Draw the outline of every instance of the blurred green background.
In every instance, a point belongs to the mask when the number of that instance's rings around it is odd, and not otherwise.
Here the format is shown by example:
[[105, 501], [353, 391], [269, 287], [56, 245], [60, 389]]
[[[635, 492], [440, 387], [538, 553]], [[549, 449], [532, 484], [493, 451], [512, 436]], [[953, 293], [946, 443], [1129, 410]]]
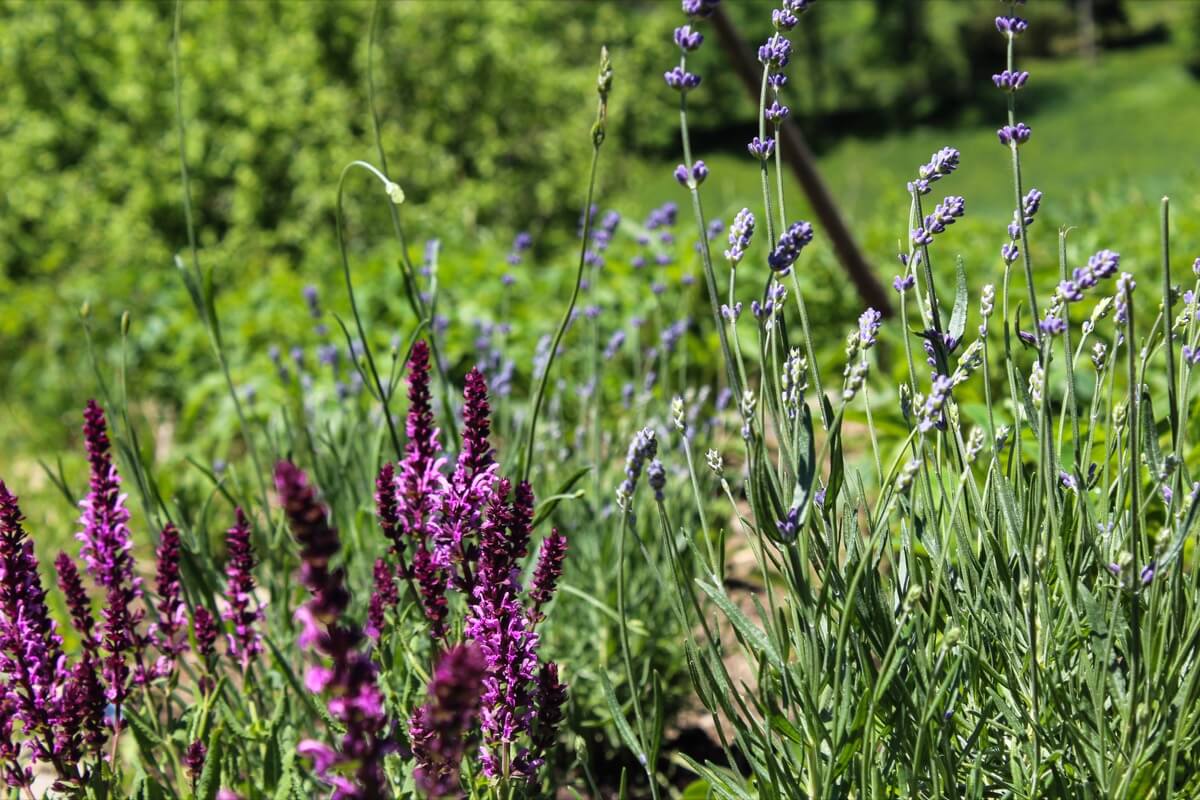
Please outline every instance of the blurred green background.
[[[51, 497], [54, 489], [38, 464], [64, 458], [67, 480], [83, 481], [76, 445], [79, 409], [98, 389], [78, 311], [86, 301], [101, 374], [111, 380], [120, 361], [119, 316], [128, 310], [128, 394], [150, 450], [168, 468], [188, 454], [208, 464], [229, 457], [235, 422], [207, 344], [171, 259], [186, 247], [171, 69], [173, 2], [71, 3], [0, 2], [0, 463], [0, 473], [20, 494]], [[676, 99], [660, 78], [677, 57], [669, 32], [680, 21], [679, 2], [431, 1], [384, 4], [374, 58], [383, 139], [393, 175], [408, 193], [403, 211], [414, 260], [428, 238], [439, 238], [447, 352], [458, 368], [475, 359], [476, 320], [503, 321], [517, 387], [527, 385], [536, 341], [553, 328], [569, 288], [584, 187], [599, 47], [609, 45], [616, 69], [610, 134], [602, 156], [599, 205], [636, 222], [665, 201], [685, 199], [670, 174], [678, 156]], [[363, 2], [214, 2], [183, 4], [183, 107], [202, 261], [215, 270], [220, 312], [237, 384], [269, 406], [270, 348], [316, 343], [302, 289], [315, 284], [327, 309], [345, 314], [333, 217], [338, 173], [352, 159], [377, 162], [367, 101], [368, 31], [374, 4]], [[931, 152], [949, 143], [961, 149], [964, 163], [948, 191], [966, 196], [968, 214], [953, 236], [975, 288], [995, 278], [1012, 200], [1007, 158], [994, 139], [1005, 102], [989, 80], [1004, 58], [991, 18], [1004, 7], [993, 0], [821, 0], [799, 30], [787, 98], [859, 243], [885, 283], [890, 283], [897, 241], [905, 236], [906, 180]], [[1027, 7], [1034, 31], [1020, 43], [1021, 65], [1034, 74], [1018, 103], [1036, 136], [1023, 152], [1027, 182], [1047, 195], [1031, 244], [1052, 286], [1057, 227], [1070, 224], [1073, 260], [1103, 245], [1121, 251], [1134, 272], [1149, 267], [1157, 251], [1157, 198], [1169, 192], [1175, 201], [1175, 250], [1184, 265], [1200, 252], [1200, 3], [1189, 0], [1091, 0], [1066, 0], [1036, 0]], [[692, 97], [693, 145], [713, 170], [704, 190], [711, 215], [729, 220], [739, 207], [758, 203], [757, 175], [743, 149], [754, 128], [754, 108], [716, 46], [708, 46], [695, 61], [705, 83]], [[356, 278], [375, 329], [406, 333], [414, 323], [403, 304], [395, 243], [377, 189], [358, 173], [347, 184], [348, 225]], [[818, 241], [802, 270], [818, 330], [839, 331], [820, 344], [831, 354], [841, 348], [843, 330], [861, 310], [818, 231]], [[650, 278], [629, 266], [636, 224], [619, 229], [602, 290], [618, 297], [646, 291]], [[770, 1], [726, 3], [747, 41], [756, 44], [769, 33]], [[532, 231], [536, 250], [514, 273], [516, 291], [505, 295], [500, 280], [513, 234]], [[62, 499], [25, 503], [31, 519], [64, 535], [72, 512]], [[810, 214], [794, 189], [795, 216]]]

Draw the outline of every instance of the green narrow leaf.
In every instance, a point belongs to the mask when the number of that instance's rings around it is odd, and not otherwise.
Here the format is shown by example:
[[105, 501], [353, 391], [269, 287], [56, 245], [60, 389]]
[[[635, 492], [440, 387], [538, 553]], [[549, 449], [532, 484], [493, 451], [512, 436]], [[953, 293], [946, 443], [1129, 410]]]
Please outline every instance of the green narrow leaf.
[[542, 501], [539, 505], [531, 526], [531, 530], [535, 530], [543, 522], [548, 518], [562, 500], [574, 497], [571, 490], [592, 468], [588, 466], [579, 469], [568, 477], [551, 496]]
[[605, 671], [601, 669], [600, 674], [603, 691], [619, 735], [623, 742], [641, 763], [648, 764], [647, 759], [616, 698], [610, 679]]
[[968, 311], [968, 290], [963, 258], [959, 256], [956, 260], [956, 295], [948, 332], [955, 340], [961, 340], [965, 331]]
[[706, 581], [697, 578], [696, 582], [723, 612], [753, 651], [765, 655], [769, 662], [778, 670], [783, 671], [783, 661], [764, 631], [748, 619], [728, 597], [720, 587], [711, 585]]
[[1163, 468], [1163, 458], [1158, 439], [1158, 430], [1154, 419], [1153, 408], [1148, 388], [1143, 385], [1140, 406], [1141, 416], [1143, 452], [1152, 475], [1156, 480], [1161, 473]]

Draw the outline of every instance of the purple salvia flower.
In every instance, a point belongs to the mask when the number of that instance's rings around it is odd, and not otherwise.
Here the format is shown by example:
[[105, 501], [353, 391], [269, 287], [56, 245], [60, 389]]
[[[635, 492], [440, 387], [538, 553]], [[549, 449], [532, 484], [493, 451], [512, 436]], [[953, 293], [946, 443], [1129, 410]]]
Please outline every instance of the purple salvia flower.
[[[90, 491], [80, 505], [83, 511], [80, 521], [83, 528], [75, 537], [82, 542], [81, 553], [89, 572], [106, 594], [102, 615], [104, 622], [102, 640], [107, 656], [104, 660], [104, 675], [109, 701], [119, 708], [127, 694], [130, 669], [125, 657], [131, 652], [139, 664], [144, 640], [137, 630], [143, 611], [133, 609], [133, 601], [142, 596], [141, 580], [134, 576], [131, 539], [128, 523], [130, 515], [124, 504], [125, 497], [120, 490], [120, 477], [112, 460], [104, 412], [94, 400], [89, 400], [85, 409], [83, 430], [90, 470]], [[119, 724], [119, 714], [114, 716], [114, 724]]]
[[56, 737], [56, 746], [65, 761], [77, 764], [82, 746], [94, 753], [98, 753], [107, 739], [108, 730], [105, 716], [108, 705], [104, 687], [99, 678], [96, 654], [85, 651], [80, 660], [71, 671], [62, 688], [60, 728]]
[[520, 603], [519, 565], [516, 558], [527, 546], [532, 509], [532, 495], [526, 483], [518, 488], [514, 502], [508, 503], [509, 484], [507, 480], [496, 481], [480, 536], [478, 573], [465, 631], [482, 649], [487, 664], [481, 714], [483, 737], [481, 753], [484, 774], [492, 778], [503, 774], [503, 764], [509, 764], [508, 774], [529, 778], [540, 763], [529, 760], [527, 752], [512, 749], [521, 735], [529, 732], [533, 711], [531, 683], [536, 674], [538, 634], [528, 628], [527, 615]]
[[486, 666], [482, 652], [476, 644], [468, 643], [451, 648], [441, 657], [428, 688], [429, 701], [418, 708], [409, 721], [409, 730], [416, 767], [413, 775], [418, 789], [430, 797], [442, 797], [461, 791], [460, 767], [469, 734], [479, 712], [481, 690]]
[[174, 670], [175, 658], [187, 648], [185, 633], [187, 622], [186, 608], [182, 598], [182, 585], [180, 575], [181, 544], [178, 529], [169, 522], [161, 532], [159, 545], [156, 551], [157, 565], [156, 586], [158, 620], [151, 628], [151, 634], [163, 659], [156, 667], [156, 675], [163, 678]]
[[386, 624], [386, 612], [399, 604], [399, 594], [397, 589], [395, 572], [390, 564], [384, 558], [376, 559], [373, 572], [374, 580], [374, 590], [371, 597], [368, 609], [368, 621], [365, 631], [368, 636], [376, 641], [380, 639]]
[[813, 240], [813, 229], [810, 223], [803, 220], [792, 224], [781, 236], [776, 246], [768, 256], [768, 264], [773, 271], [783, 274], [793, 265], [803, 249]]
[[262, 609], [254, 601], [255, 582], [252, 571], [256, 563], [251, 541], [251, 532], [249, 521], [239, 507], [235, 512], [235, 525], [227, 531], [226, 589], [228, 604], [222, 618], [232, 623], [232, 631], [227, 634], [227, 646], [229, 655], [239, 661], [243, 672], [247, 671], [252, 658], [263, 650], [256, 623], [262, 618]]
[[344, 726], [339, 751], [311, 739], [299, 743], [297, 753], [314, 761], [316, 773], [333, 787], [333, 800], [376, 800], [384, 797], [387, 784], [383, 769], [383, 757], [394, 748], [387, 735], [383, 696], [378, 686], [376, 665], [359, 649], [364, 637], [359, 627], [343, 617], [350, 599], [344, 584], [344, 569], [330, 569], [330, 562], [340, 549], [338, 531], [329, 524], [327, 509], [319, 502], [304, 473], [289, 462], [278, 463], [275, 472], [276, 489], [292, 532], [301, 547], [301, 580], [312, 596], [295, 614], [305, 629], [300, 638], [301, 646], [313, 646], [329, 663], [309, 668], [304, 680], [309, 691], [329, 694], [328, 708], [330, 715]]
[[405, 543], [402, 534], [400, 515], [397, 499], [397, 484], [394, 466], [389, 462], [385, 462], [381, 467], [377, 476], [375, 497], [376, 517], [382, 532], [390, 543], [392, 552], [398, 554], [403, 552]]
[[15, 497], [0, 480], [0, 675], [4, 675], [3, 696], [10, 700], [36, 758], [43, 761], [57, 760], [60, 755], [54, 745], [55, 727], [58, 703], [55, 696], [63, 675], [61, 639], [47, 609], [33, 544], [22, 527], [23, 517]]
[[216, 655], [215, 646], [218, 636], [218, 625], [214, 616], [207, 608], [201, 605], [196, 605], [193, 615], [193, 632], [196, 642], [197, 652], [203, 659], [207, 660]]
[[65, 552], [60, 552], [55, 561], [58, 587], [63, 594], [74, 628], [80, 636], [83, 647], [89, 651], [94, 651], [97, 645], [96, 636], [96, 626], [90, 600], [83, 585], [75, 561]]
[[[418, 340], [413, 346], [408, 365], [408, 390], [409, 408], [406, 420], [406, 435], [405, 454], [397, 477], [399, 488], [397, 503], [399, 533], [413, 540], [418, 547], [427, 546], [429, 537], [429, 519], [436, 510], [438, 499], [445, 488], [445, 481], [440, 471], [442, 450], [434, 420], [429, 386], [430, 378], [429, 347], [423, 340]], [[377, 491], [386, 493], [387, 475], [381, 471], [384, 486], [377, 483]], [[397, 534], [393, 539], [393, 547], [400, 548], [404, 540]], [[390, 503], [378, 507], [381, 513], [391, 514]]]
[[0, 693], [0, 777], [8, 787], [15, 789], [20, 788], [28, 789], [33, 783], [33, 768], [21, 766], [22, 744], [14, 737], [13, 722], [16, 717], [15, 704], [8, 694]]
[[563, 708], [567, 699], [567, 686], [559, 680], [557, 664], [550, 662], [540, 666], [536, 682], [535, 693], [536, 714], [534, 728], [531, 738], [533, 757], [540, 760], [552, 749], [557, 737], [557, 731], [563, 719]]
[[187, 748], [184, 755], [183, 762], [194, 790], [197, 781], [203, 769], [207, 754], [207, 750], [206, 746], [202, 740], [196, 738]]
[[532, 623], [540, 622], [546, 617], [542, 609], [553, 596], [558, 580], [562, 573], [562, 567], [567, 551], [567, 539], [555, 528], [543, 541], [539, 550], [537, 563], [529, 591], [530, 606], [529, 615]]

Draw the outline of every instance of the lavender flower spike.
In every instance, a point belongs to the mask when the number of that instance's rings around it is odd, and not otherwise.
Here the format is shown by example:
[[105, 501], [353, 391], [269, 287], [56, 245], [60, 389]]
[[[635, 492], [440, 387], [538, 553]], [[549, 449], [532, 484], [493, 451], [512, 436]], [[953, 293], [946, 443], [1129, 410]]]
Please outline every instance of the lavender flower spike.
[[733, 268], [741, 261], [750, 245], [754, 233], [756, 221], [752, 212], [744, 207], [735, 217], [728, 234], [729, 249], [725, 250], [724, 255]]
[[617, 502], [622, 509], [628, 511], [637, 482], [641, 474], [644, 463], [648, 460], [653, 458], [657, 452], [657, 441], [655, 431], [650, 428], [644, 428], [636, 434], [629, 447], [625, 467], [625, 478], [617, 489]]
[[778, 273], [785, 273], [793, 265], [803, 249], [813, 240], [813, 229], [811, 224], [805, 221], [799, 221], [791, 225], [781, 236], [776, 246], [768, 256], [768, 264], [772, 270]]

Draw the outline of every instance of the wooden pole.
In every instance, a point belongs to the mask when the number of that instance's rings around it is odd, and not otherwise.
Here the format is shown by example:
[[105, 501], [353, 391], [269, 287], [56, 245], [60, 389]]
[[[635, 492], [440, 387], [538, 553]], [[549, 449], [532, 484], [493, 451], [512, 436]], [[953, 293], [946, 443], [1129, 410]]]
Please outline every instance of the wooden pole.
[[[894, 312], [889, 295], [862, 254], [833, 197], [818, 171], [813, 154], [798, 127], [786, 121], [780, 130], [778, 143], [783, 159], [788, 163], [806, 195], [832, 245], [839, 262], [850, 278], [863, 301], [889, 318]], [[743, 40], [722, 6], [717, 5], [712, 19], [721, 47], [757, 106], [761, 79], [761, 66]]]

